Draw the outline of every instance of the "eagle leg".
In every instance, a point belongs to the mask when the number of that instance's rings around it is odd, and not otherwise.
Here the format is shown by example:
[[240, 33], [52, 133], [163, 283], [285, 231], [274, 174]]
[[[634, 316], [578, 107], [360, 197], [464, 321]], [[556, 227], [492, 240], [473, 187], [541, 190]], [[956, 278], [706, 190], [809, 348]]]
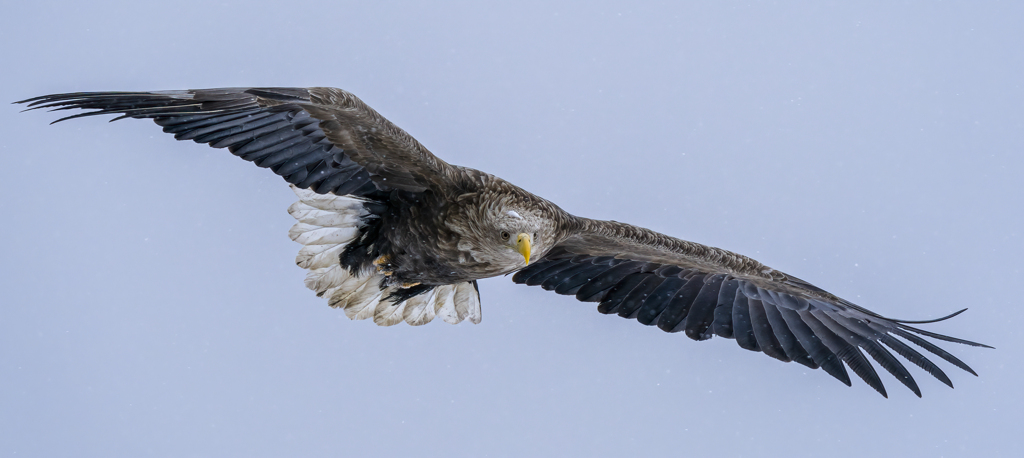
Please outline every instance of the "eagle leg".
[[394, 274], [393, 266], [390, 261], [390, 256], [386, 255], [381, 255], [372, 262], [376, 268], [377, 272], [386, 276], [390, 276]]

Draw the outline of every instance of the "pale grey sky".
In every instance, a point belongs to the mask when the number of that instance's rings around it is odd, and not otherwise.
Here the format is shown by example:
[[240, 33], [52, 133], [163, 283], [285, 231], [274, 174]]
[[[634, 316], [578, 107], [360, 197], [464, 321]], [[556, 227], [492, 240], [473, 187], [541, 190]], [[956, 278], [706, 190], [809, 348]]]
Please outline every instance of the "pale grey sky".
[[1024, 5], [1010, 2], [781, 2], [588, 2], [444, 3], [348, 2], [39, 2], [8, 4], [0, 17], [3, 101], [57, 92], [173, 89], [230, 86], [334, 86], [350, 90], [446, 160], [497, 174], [580, 215], [623, 221], [746, 254], [885, 315], [924, 320], [970, 306], [962, 316], [927, 329], [995, 345], [996, 351], [943, 344], [979, 372], [978, 379], [942, 362], [956, 387], [953, 391], [911, 366], [925, 396], [920, 400], [886, 374], [886, 401], [858, 379], [850, 389], [825, 374], [740, 349], [732, 339], [697, 342], [595, 311], [594, 306], [502, 278], [482, 281], [483, 323], [384, 328], [349, 320], [304, 288], [286, 210], [295, 197], [281, 179], [219, 150], [174, 140], [150, 122], [86, 119], [49, 126], [55, 114], [1, 109], [0, 172], [0, 456], [782, 456], [1014, 456], [1023, 446], [1021, 319], [1024, 135]]

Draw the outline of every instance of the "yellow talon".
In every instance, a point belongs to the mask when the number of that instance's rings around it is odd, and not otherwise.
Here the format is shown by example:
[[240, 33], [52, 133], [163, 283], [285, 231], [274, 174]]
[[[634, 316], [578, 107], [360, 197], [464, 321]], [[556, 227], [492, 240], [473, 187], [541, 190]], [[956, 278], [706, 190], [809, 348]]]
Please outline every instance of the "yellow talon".
[[377, 272], [389, 276], [393, 274], [393, 270], [390, 269], [390, 257], [387, 255], [382, 255], [373, 261], [373, 263], [376, 267]]

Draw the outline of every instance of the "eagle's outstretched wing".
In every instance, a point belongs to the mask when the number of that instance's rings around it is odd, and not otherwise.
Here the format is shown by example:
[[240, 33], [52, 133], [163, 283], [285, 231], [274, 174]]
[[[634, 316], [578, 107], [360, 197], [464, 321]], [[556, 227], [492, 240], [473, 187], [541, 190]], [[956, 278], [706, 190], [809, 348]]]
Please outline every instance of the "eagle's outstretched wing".
[[973, 370], [954, 356], [920, 336], [977, 346], [985, 345], [933, 333], [910, 326], [912, 322], [886, 318], [837, 297], [806, 282], [770, 268], [754, 260], [735, 253], [669, 237], [650, 230], [618, 222], [580, 219], [577, 230], [540, 260], [514, 274], [514, 282], [535, 285], [588, 302], [599, 302], [598, 311], [635, 319], [644, 325], [655, 325], [667, 332], [683, 332], [693, 340], [704, 340], [714, 335], [735, 339], [742, 348], [763, 353], [785, 362], [794, 361], [811, 368], [820, 368], [849, 386], [851, 382], [843, 362], [885, 397], [887, 393], [879, 377], [863, 353], [868, 355], [916, 394], [922, 393], [909, 372], [887, 347], [952, 387], [951, 381], [938, 366], [908, 344], [903, 339], [975, 375]]
[[189, 139], [218, 148], [226, 147], [233, 153], [260, 166], [269, 168], [292, 184], [324, 194], [365, 196], [378, 190], [400, 190], [418, 192], [430, 189], [442, 193], [458, 170], [436, 157], [417, 141], [350, 93], [334, 88], [222, 88], [196, 90], [145, 92], [90, 92], [47, 95], [17, 102], [29, 104], [30, 109], [50, 108], [55, 110], [82, 109], [96, 110], [62, 118], [55, 122], [78, 117], [118, 113], [118, 118], [150, 118], [181, 141]]

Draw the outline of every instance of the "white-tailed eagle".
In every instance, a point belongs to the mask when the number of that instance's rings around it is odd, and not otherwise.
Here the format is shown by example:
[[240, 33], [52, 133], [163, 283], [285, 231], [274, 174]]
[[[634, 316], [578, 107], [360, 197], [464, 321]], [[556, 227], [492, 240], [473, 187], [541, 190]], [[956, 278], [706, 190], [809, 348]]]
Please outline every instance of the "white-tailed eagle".
[[910, 343], [974, 375], [964, 362], [922, 337], [977, 346], [984, 345], [915, 328], [915, 322], [885, 318], [797, 278], [736, 253], [675, 238], [624, 223], [594, 220], [571, 215], [552, 203], [491, 174], [446, 163], [349, 92], [332, 88], [228, 88], [180, 91], [69, 93], [25, 99], [31, 109], [94, 109], [62, 119], [105, 114], [151, 119], [177, 138], [219, 147], [284, 177], [300, 199], [288, 210], [298, 221], [288, 235], [302, 246], [296, 262], [308, 272], [305, 285], [353, 319], [373, 319], [378, 325], [424, 324], [439, 316], [448, 323], [482, 319], [476, 280], [516, 272], [512, 280], [598, 304], [598, 312], [625, 317], [703, 341], [715, 335], [735, 340], [742, 348], [822, 370], [849, 386], [851, 382], [844, 363], [883, 396], [887, 394], [867, 355], [920, 397], [920, 388], [894, 352], [952, 387], [949, 377]]

